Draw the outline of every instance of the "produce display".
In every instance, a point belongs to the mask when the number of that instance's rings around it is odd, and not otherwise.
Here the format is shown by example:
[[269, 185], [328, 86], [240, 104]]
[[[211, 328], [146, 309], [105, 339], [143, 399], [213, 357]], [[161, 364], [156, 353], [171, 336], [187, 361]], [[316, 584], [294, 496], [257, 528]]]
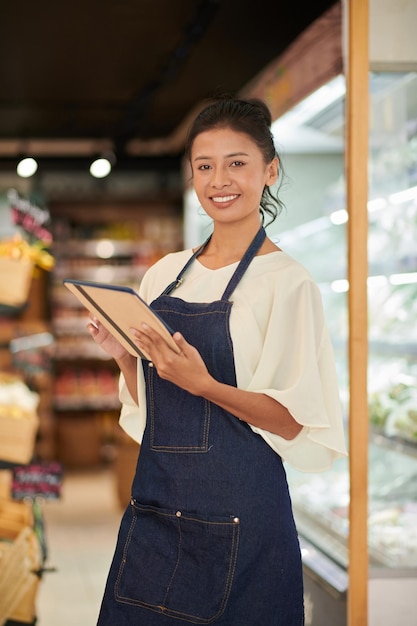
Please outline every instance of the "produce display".
[[392, 385], [385, 390], [370, 394], [369, 411], [370, 423], [374, 426], [382, 430], [385, 435], [389, 437], [400, 437], [413, 442], [417, 443], [417, 389], [414, 384], [398, 383]]
[[45, 249], [45, 245], [42, 241], [38, 240], [32, 243], [23, 238], [21, 234], [16, 234], [13, 237], [0, 241], [0, 258], [4, 259], [8, 259], [13, 261], [26, 262], [33, 264], [33, 265], [49, 271], [54, 267], [54, 257]]
[[20, 196], [15, 189], [11, 189], [7, 192], [9, 230], [9, 235], [0, 235], [0, 312], [4, 315], [14, 313], [13, 309], [18, 309], [24, 306], [28, 300], [30, 287], [37, 268], [48, 271], [52, 270], [55, 263], [54, 258], [48, 250], [52, 243], [52, 236], [49, 229], [50, 216], [48, 210], [39, 207], [31, 201]]

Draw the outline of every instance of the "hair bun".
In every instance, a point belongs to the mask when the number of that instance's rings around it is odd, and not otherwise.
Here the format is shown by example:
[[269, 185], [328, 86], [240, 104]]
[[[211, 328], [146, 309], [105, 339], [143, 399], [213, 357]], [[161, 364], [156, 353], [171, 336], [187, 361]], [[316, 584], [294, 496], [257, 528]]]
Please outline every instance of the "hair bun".
[[248, 99], [247, 102], [256, 107], [259, 109], [265, 119], [266, 124], [270, 127], [272, 123], [272, 117], [270, 109], [268, 107], [265, 102], [257, 98], [251, 98], [253, 99]]

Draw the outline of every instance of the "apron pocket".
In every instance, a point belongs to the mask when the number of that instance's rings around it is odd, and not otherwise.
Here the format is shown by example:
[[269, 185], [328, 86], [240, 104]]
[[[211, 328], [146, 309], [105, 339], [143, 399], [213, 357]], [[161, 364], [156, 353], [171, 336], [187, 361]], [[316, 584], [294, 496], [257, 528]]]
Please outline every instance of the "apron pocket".
[[197, 624], [209, 624], [220, 616], [225, 609], [234, 576], [238, 548], [240, 524], [238, 518], [230, 517], [206, 518], [180, 511], [176, 512], [140, 504], [132, 499], [131, 506], [133, 515], [115, 587], [115, 596], [118, 601], [139, 606], [179, 619]]
[[[148, 415], [150, 430], [150, 445], [152, 450], [163, 452], [203, 453], [208, 451], [209, 445], [210, 403], [204, 399], [185, 392], [174, 384], [160, 378], [154, 368], [149, 368], [147, 381], [148, 399]], [[175, 413], [172, 412], [175, 406]]]

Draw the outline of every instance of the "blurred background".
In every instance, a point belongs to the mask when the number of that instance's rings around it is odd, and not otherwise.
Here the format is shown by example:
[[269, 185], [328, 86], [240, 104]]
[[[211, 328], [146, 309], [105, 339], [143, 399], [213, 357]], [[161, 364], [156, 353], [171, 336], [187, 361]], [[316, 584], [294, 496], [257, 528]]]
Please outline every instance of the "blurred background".
[[[63, 278], [91, 279], [138, 287], [146, 268], [166, 253], [199, 244], [211, 228], [192, 190], [182, 148], [191, 119], [215, 96], [226, 94], [264, 99], [272, 110], [274, 138], [287, 175], [280, 194], [287, 207], [267, 233], [309, 269], [321, 290], [336, 357], [346, 429], [349, 424], [348, 256], [356, 247], [347, 241], [346, 136], [347, 1], [316, 0], [304, 6], [249, 0], [153, 0], [29, 2], [1, 6], [0, 129], [0, 626], [95, 624], [122, 512], [127, 503], [139, 448], [119, 427], [118, 371], [85, 333], [86, 314], [62, 284]], [[369, 553], [369, 623], [373, 626], [414, 625], [413, 600], [417, 585], [417, 254], [417, 47], [411, 27], [417, 20], [416, 1], [370, 0], [369, 114], [368, 283], [369, 346], [368, 381], [369, 451], [368, 538]], [[350, 474], [347, 461], [340, 461], [329, 474], [303, 476], [287, 468], [302, 548], [305, 580], [306, 626], [343, 626], [347, 623], [349, 503]]]

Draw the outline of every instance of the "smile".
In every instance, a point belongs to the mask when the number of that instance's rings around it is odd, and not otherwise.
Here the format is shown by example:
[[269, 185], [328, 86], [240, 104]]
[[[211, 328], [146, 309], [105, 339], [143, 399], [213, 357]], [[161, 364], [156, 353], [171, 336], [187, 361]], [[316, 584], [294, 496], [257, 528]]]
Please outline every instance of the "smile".
[[219, 197], [211, 197], [212, 201], [219, 203], [224, 203], [229, 202], [239, 197], [237, 193], [236, 195], [232, 195]]

